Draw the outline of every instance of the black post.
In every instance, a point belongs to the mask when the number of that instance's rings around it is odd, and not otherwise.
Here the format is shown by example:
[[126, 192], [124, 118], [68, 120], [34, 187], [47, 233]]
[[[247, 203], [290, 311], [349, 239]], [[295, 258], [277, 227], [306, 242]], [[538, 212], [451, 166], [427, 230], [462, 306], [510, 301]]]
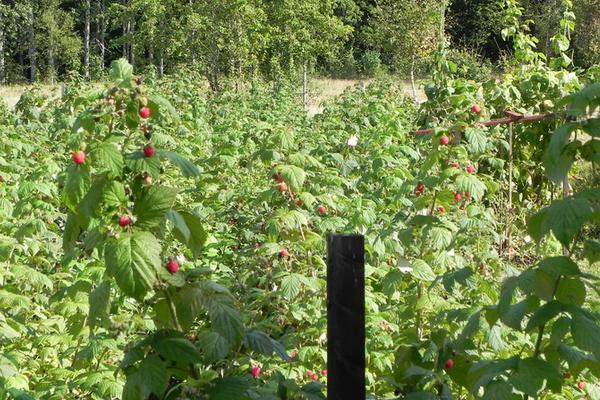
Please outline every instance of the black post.
[[364, 237], [360, 235], [329, 235], [327, 241], [328, 251], [327, 255], [328, 329], [328, 388], [328, 400], [365, 400], [366, 395], [365, 378], [365, 298], [364, 275]]

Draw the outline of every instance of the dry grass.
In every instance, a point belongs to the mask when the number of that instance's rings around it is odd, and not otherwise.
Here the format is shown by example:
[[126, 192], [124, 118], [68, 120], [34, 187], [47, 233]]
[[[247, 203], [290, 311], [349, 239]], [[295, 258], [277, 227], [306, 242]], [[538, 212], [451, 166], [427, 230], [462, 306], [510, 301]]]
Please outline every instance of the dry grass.
[[[368, 85], [371, 80], [334, 79], [322, 78], [312, 78], [309, 83], [309, 102], [308, 113], [310, 116], [323, 112], [323, 102], [340, 95], [347, 89], [353, 87], [357, 87], [362, 84]], [[12, 109], [18, 101], [23, 92], [32, 88], [32, 86], [22, 85], [16, 85], [12, 86], [0, 86], [0, 98], [5, 100], [8, 104]], [[38, 85], [37, 87], [41, 89], [44, 94], [54, 97], [60, 96], [60, 85]], [[403, 86], [407, 95], [412, 95], [410, 84], [404, 81]], [[423, 100], [425, 97], [423, 92], [419, 90], [419, 100]]]
[[[343, 93], [347, 89], [353, 87], [357, 87], [361, 85], [368, 85], [371, 81], [370, 79], [362, 80], [340, 79], [316, 78], [312, 78], [309, 84], [309, 88], [310, 92], [308, 108], [308, 114], [313, 116], [322, 112], [324, 102]], [[412, 96], [412, 90], [409, 82], [402, 82], [402, 87], [407, 96]], [[419, 88], [417, 95], [419, 102], [425, 101], [425, 93]]]
[[13, 108], [19, 100], [21, 96], [24, 92], [33, 88], [38, 88], [46, 95], [53, 97], [60, 97], [60, 85], [34, 85], [36, 86], [28, 85], [11, 85], [9, 86], [0, 86], [0, 97], [8, 104], [9, 108]]

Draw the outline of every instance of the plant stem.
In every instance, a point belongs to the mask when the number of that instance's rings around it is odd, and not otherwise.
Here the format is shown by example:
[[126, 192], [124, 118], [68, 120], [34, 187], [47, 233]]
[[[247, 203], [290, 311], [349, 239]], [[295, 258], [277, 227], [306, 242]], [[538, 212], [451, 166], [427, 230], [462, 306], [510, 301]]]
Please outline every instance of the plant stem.
[[176, 310], [175, 305], [169, 292], [167, 288], [164, 291], [171, 315], [174, 324], [179, 331], [183, 332], [183, 330], [180, 324], [178, 319]]
[[[538, 358], [541, 353], [541, 346], [544, 332], [546, 324], [544, 323], [539, 327], [538, 336], [535, 347], [533, 358]], [[555, 295], [559, 285], [562, 275], [559, 275], [557, 279], [556, 280], [551, 297], [551, 301], [553, 299]]]

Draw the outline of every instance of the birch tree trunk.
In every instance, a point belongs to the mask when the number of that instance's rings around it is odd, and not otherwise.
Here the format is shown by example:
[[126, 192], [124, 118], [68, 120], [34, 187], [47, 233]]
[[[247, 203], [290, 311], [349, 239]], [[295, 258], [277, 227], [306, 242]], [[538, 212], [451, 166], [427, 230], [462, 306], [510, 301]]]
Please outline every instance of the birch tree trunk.
[[105, 30], [106, 32], [105, 23], [105, 4], [104, 0], [99, 0], [99, 14], [100, 14], [98, 23], [100, 32], [99, 38], [100, 48], [100, 60], [101, 70], [104, 70], [105, 64]]
[[28, 55], [30, 67], [30, 71], [29, 78], [31, 82], [35, 82], [37, 75], [37, 70], [36, 57], [37, 53], [35, 37], [35, 14], [33, 4], [30, 9], [28, 32]]
[[91, 5], [90, 0], [85, 0], [85, 7], [84, 14], [85, 12], [84, 21], [84, 74], [86, 79], [90, 79], [90, 11]]
[[0, 12], [0, 85], [5, 83], [6, 76], [5, 69], [4, 43], [5, 41], [4, 26], [5, 24], [4, 19], [2, 14]]
[[[133, 39], [132, 38], [129, 40], [130, 64], [135, 67], [136, 60], [135, 53], [135, 48]], [[130, 22], [130, 34], [133, 35], [135, 34], [135, 27], [136, 29], [135, 19]]]
[[412, 55], [411, 64], [410, 76], [411, 82], [411, 86], [413, 97], [415, 104], [418, 104], [418, 100], [416, 87], [415, 76], [415, 54]]

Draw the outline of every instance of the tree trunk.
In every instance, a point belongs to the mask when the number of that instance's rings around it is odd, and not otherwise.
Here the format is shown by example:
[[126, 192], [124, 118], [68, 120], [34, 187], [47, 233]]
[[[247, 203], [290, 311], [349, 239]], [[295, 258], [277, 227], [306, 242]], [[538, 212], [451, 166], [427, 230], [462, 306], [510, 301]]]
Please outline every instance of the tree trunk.
[[303, 102], [305, 111], [309, 110], [308, 109], [308, 69], [306, 61], [303, 66]]
[[162, 78], [164, 74], [164, 54], [162, 50], [161, 50], [160, 54], [159, 65], [159, 76]]
[[413, 53], [411, 63], [410, 77], [411, 81], [411, 86], [413, 97], [415, 104], [418, 104], [418, 100], [416, 87], [415, 76], [415, 56]]
[[32, 83], [36, 80], [37, 74], [36, 53], [37, 53], [35, 37], [35, 15], [33, 7], [31, 5], [29, 18], [30, 18], [28, 29], [28, 55], [30, 66], [30, 71], [29, 78]]
[[86, 79], [90, 79], [90, 11], [91, 5], [90, 0], [85, 0], [85, 7], [84, 14], [85, 12], [84, 21], [84, 75]]
[[[131, 38], [129, 42], [130, 50], [129, 49], [130, 55], [130, 64], [134, 67], [136, 62], [135, 53], [135, 48], [133, 38]], [[133, 35], [135, 34], [135, 20], [132, 20], [130, 24], [130, 34]]]
[[[123, 36], [127, 36], [128, 35], [129, 27], [129, 21], [124, 16], [123, 19], [122, 26]], [[123, 54], [123, 58], [129, 60], [129, 57], [128, 44], [127, 40], [124, 40], [123, 43], [123, 50], [122, 48]], [[125, 6], [127, 6], [127, 0], [123, 0], [122, 3]]]
[[55, 69], [55, 61], [53, 44], [51, 43], [48, 48], [48, 70], [50, 77], [50, 83], [53, 84], [55, 83], [56, 70]]
[[99, 17], [98, 22], [99, 38], [100, 60], [100, 64], [101, 70], [104, 70], [105, 64], [105, 4], [104, 0], [99, 0]]
[[4, 23], [2, 14], [0, 14], [0, 85], [5, 83], [6, 76], [5, 69], [5, 63], [4, 48], [5, 36], [3, 26], [4, 28]]

